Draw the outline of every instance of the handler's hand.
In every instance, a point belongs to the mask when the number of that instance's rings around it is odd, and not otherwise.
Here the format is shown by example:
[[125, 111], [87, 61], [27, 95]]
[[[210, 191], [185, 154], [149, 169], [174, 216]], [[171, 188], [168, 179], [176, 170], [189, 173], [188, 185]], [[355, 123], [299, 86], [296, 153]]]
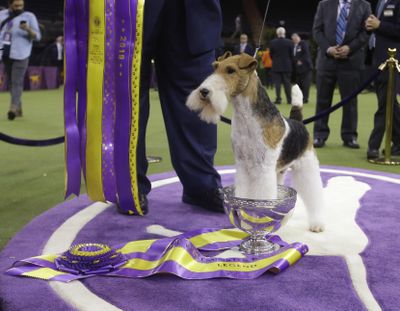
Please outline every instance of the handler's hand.
[[332, 46], [328, 48], [327, 53], [329, 55], [336, 59], [337, 58], [339, 58], [338, 46]]
[[371, 14], [367, 19], [365, 22], [365, 26], [368, 31], [373, 31], [378, 28], [379, 28], [380, 24], [380, 20], [375, 16]]
[[348, 45], [345, 45], [341, 46], [337, 48], [338, 54], [338, 58], [343, 59], [347, 58], [350, 52], [350, 47]]

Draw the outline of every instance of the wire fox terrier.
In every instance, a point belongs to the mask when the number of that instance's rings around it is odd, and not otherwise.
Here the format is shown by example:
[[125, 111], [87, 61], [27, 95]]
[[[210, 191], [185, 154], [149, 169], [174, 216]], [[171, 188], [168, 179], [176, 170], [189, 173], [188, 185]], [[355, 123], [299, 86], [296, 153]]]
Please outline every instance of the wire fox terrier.
[[235, 160], [236, 173], [235, 178], [235, 196], [244, 198], [264, 200], [277, 198], [277, 185], [283, 183], [284, 173], [291, 167], [293, 184], [308, 210], [309, 230], [316, 232], [324, 231], [323, 214], [323, 189], [319, 169], [319, 164], [310, 136], [302, 122], [302, 93], [297, 85], [292, 88], [292, 106], [289, 119], [284, 118], [270, 100], [255, 71], [257, 67], [257, 61], [252, 57], [246, 54], [232, 56], [227, 53], [213, 63], [214, 71], [200, 86], [189, 95], [186, 105], [192, 110], [198, 112], [201, 119], [209, 123], [217, 123], [231, 100], [234, 110], [232, 120], [231, 138]]

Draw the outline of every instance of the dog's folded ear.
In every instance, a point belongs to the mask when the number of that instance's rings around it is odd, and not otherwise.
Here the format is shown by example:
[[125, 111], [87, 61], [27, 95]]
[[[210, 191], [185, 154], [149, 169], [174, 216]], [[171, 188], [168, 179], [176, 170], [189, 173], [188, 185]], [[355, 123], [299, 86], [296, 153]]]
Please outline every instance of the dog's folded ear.
[[226, 59], [227, 59], [227, 58], [232, 56], [232, 53], [229, 51], [225, 52], [222, 56], [218, 57], [218, 59], [216, 59], [220, 62]]
[[258, 63], [256, 59], [245, 53], [241, 53], [240, 56], [238, 65], [240, 69], [244, 69], [249, 71], [254, 71], [257, 67]]

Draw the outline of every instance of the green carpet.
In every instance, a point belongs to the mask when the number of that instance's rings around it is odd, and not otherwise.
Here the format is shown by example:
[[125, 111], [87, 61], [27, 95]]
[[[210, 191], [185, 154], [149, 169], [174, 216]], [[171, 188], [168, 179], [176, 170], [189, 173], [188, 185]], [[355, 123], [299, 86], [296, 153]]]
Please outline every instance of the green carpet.
[[[40, 214], [63, 200], [64, 182], [64, 170], [63, 145], [39, 148], [14, 146], [0, 141], [0, 249], [4, 247], [9, 239], [34, 217]], [[63, 116], [62, 89], [50, 91], [25, 92], [23, 96], [23, 103], [24, 117], [11, 122], [6, 119], [6, 113], [8, 109], [9, 95], [5, 93], [0, 93], [0, 132], [21, 138], [42, 139], [63, 136]], [[359, 141], [362, 148], [358, 150], [353, 150], [342, 147], [340, 136], [340, 128], [341, 110], [334, 113], [330, 119], [331, 134], [325, 148], [317, 150], [321, 164], [328, 165], [348, 166], [396, 173], [400, 171], [399, 167], [393, 167], [379, 166], [368, 163], [365, 157], [368, 137], [372, 128], [374, 114], [376, 107], [376, 98], [374, 93], [368, 93], [359, 95]], [[159, 156], [163, 158], [162, 162], [150, 165], [149, 174], [157, 173], [172, 170], [168, 150], [167, 142], [157, 92], [151, 92], [151, 115], [147, 135], [147, 141], [148, 155]], [[218, 150], [215, 160], [215, 165], [228, 165], [233, 164], [233, 159], [230, 141], [230, 126], [220, 123], [219, 128], [219, 139]], [[314, 115], [315, 103], [305, 105], [304, 112], [305, 118]], [[289, 105], [283, 104], [278, 107], [284, 115], [288, 115]], [[310, 98], [313, 103], [315, 97], [315, 89], [313, 89]], [[272, 91], [268, 90], [270, 97], [274, 98]], [[335, 103], [339, 99], [336, 92]], [[226, 115], [230, 116], [229, 110]], [[309, 130], [313, 129], [310, 124]]]

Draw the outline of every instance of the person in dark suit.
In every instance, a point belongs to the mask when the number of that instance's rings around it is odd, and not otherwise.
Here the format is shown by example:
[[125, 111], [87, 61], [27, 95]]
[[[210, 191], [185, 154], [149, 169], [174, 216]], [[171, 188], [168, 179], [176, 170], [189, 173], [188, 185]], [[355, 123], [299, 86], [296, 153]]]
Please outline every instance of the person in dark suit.
[[249, 42], [248, 44], [248, 38], [247, 34], [241, 34], [240, 39], [240, 44], [235, 46], [233, 55], [237, 55], [243, 53], [245, 53], [253, 57], [255, 51], [253, 47]]
[[64, 43], [63, 36], [58, 36], [54, 42], [45, 49], [42, 56], [41, 65], [57, 67], [58, 71], [58, 77], [60, 84], [62, 81], [62, 76], [64, 61], [63, 62], [64, 56]]
[[311, 87], [312, 73], [313, 65], [312, 64], [311, 55], [308, 43], [305, 41], [301, 40], [301, 38], [297, 33], [293, 33], [291, 37], [294, 47], [293, 51], [294, 59], [295, 81], [299, 86], [303, 94], [303, 102], [308, 104], [310, 85]]
[[[314, 20], [313, 29], [314, 39], [318, 45], [317, 68], [317, 105], [316, 110], [317, 114], [329, 108], [332, 104], [332, 96], [337, 82], [342, 100], [350, 95], [359, 85], [361, 72], [364, 68], [365, 54], [365, 46], [368, 40], [368, 34], [364, 24], [371, 11], [370, 4], [364, 0], [324, 0], [319, 3]], [[358, 120], [357, 105], [357, 98], [343, 106], [341, 129], [341, 136], [344, 146], [356, 149], [360, 147], [357, 141], [357, 124]], [[323, 147], [330, 133], [328, 123], [329, 115], [314, 122], [314, 146], [318, 148]]]
[[293, 44], [291, 40], [285, 38], [286, 31], [283, 27], [279, 27], [276, 31], [277, 37], [270, 42], [270, 53], [272, 60], [272, 75], [275, 86], [276, 93], [276, 97], [275, 104], [281, 104], [281, 84], [283, 84], [288, 105], [291, 103], [291, 85], [290, 81], [293, 68]]
[[[380, 0], [376, 8], [376, 15], [370, 15], [365, 23], [368, 31], [373, 31], [370, 40], [370, 48], [373, 49], [373, 67], [377, 67], [388, 58], [388, 48], [397, 48], [397, 59], [400, 59], [400, 0]], [[370, 135], [368, 144], [367, 159], [379, 158], [379, 150], [384, 136], [385, 128], [387, 91], [388, 83], [388, 71], [384, 71], [378, 78], [375, 83], [378, 102], [378, 108], [374, 116], [374, 127]], [[400, 156], [400, 109], [396, 98], [393, 104], [393, 121], [392, 144], [391, 155]]]
[[196, 113], [189, 110], [185, 104], [187, 98], [191, 91], [199, 86], [204, 79], [213, 72], [212, 63], [215, 59], [215, 49], [219, 46], [222, 23], [220, 4], [218, 0], [205, 1], [201, 0], [150, 0], [146, 2], [144, 17], [144, 31], [142, 56], [139, 131], [137, 150], [137, 162], [138, 188], [142, 210], [146, 213], [148, 208], [147, 195], [151, 189], [151, 184], [146, 175], [148, 166], [145, 147], [146, 127], [149, 116], [149, 91], [151, 76], [151, 60], [154, 59], [160, 100], [169, 144], [172, 164], [183, 186], [182, 202], [202, 207], [217, 212], [223, 212], [222, 198], [220, 193], [221, 179], [213, 164], [217, 146], [217, 130], [216, 125], [207, 124], [200, 119]]

